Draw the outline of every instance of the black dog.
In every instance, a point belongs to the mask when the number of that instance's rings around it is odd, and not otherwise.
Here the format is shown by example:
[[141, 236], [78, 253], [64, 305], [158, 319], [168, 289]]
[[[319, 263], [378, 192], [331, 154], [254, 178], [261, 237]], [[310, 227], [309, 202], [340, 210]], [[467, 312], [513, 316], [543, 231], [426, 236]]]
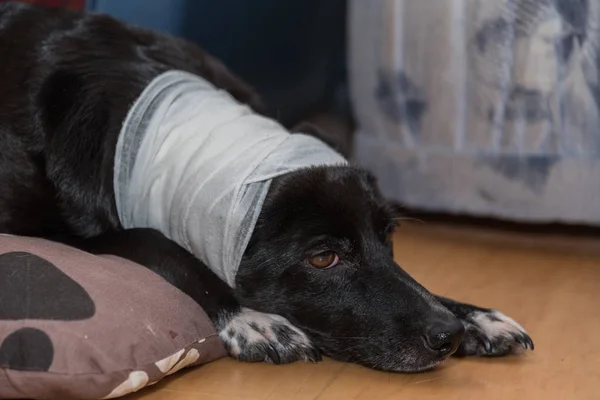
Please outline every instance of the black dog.
[[260, 101], [251, 88], [229, 72], [220, 62], [189, 42], [126, 25], [109, 17], [5, 2], [0, 7], [0, 232], [43, 237], [65, 242], [90, 252], [115, 254], [146, 266], [188, 294], [207, 311], [232, 355], [240, 360], [285, 363], [303, 359], [319, 361], [320, 354], [389, 371], [418, 371], [430, 368], [453, 353], [464, 355], [502, 355], [534, 345], [523, 328], [500, 312], [460, 303], [430, 294], [392, 261], [390, 239], [396, 225], [395, 213], [382, 197], [371, 174], [353, 166], [308, 168], [274, 179], [240, 266], [233, 290], [196, 258], [158, 231], [147, 229], [123, 229], [117, 213], [113, 183], [113, 165], [119, 132], [130, 107], [151, 80], [163, 72], [174, 69], [195, 73], [260, 112]]

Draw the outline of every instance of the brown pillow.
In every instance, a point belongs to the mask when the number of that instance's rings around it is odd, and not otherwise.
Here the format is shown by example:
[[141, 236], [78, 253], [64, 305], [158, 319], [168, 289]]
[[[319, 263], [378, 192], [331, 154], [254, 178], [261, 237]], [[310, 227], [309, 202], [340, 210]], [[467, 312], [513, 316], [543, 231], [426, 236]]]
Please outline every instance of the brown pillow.
[[156, 382], [184, 367], [202, 364], [224, 356], [225, 349], [207, 315], [193, 300], [157, 275], [142, 266], [114, 256], [96, 256], [59, 244], [39, 239], [0, 235], [0, 398], [67, 399], [94, 399], [119, 397]]

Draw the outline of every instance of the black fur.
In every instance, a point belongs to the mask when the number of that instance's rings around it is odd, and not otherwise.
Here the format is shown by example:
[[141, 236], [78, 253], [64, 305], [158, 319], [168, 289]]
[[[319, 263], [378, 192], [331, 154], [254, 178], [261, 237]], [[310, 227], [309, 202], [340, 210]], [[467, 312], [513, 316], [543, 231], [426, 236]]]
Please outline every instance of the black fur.
[[[508, 337], [485, 338], [476, 326], [479, 314], [487, 310], [434, 297], [394, 263], [389, 238], [395, 226], [395, 214], [378, 191], [373, 176], [357, 167], [310, 168], [275, 179], [240, 268], [235, 291], [221, 281], [200, 261], [159, 232], [146, 229], [123, 230], [118, 219], [112, 184], [115, 146], [122, 123], [131, 104], [152, 79], [168, 69], [179, 69], [200, 75], [260, 112], [260, 99], [249, 86], [238, 79], [217, 60], [187, 41], [122, 24], [110, 17], [14, 3], [0, 3], [0, 187], [0, 231], [55, 239], [94, 253], [107, 253], [122, 256], [148, 267], [192, 297], [207, 311], [233, 355], [242, 360], [281, 363], [304, 359], [319, 361], [319, 353], [385, 370], [416, 371], [429, 368], [459, 348], [463, 354], [494, 353], [494, 348], [511, 351], [517, 344], [531, 339], [523, 332], [519, 339]], [[325, 250], [337, 252], [341, 262], [333, 268], [321, 270], [312, 267], [306, 259]]]

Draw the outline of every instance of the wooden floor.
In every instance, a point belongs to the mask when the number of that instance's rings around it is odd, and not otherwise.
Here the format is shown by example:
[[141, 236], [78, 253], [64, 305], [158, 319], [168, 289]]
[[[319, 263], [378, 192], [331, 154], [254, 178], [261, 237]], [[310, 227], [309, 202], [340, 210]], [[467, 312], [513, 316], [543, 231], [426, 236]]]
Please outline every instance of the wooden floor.
[[519, 321], [535, 340], [536, 350], [524, 355], [501, 359], [453, 359], [434, 371], [415, 375], [392, 374], [372, 371], [358, 366], [328, 361], [318, 364], [299, 363], [287, 366], [239, 363], [226, 359], [180, 373], [126, 400], [218, 400], [233, 399], [293, 400], [362, 399], [367, 400], [400, 399], [488, 400], [501, 399], [551, 400], [556, 399], [600, 399], [600, 238], [591, 238], [505, 233], [421, 224], [410, 224], [400, 229], [395, 241], [397, 258], [404, 268], [433, 292], [486, 306], [497, 308]]

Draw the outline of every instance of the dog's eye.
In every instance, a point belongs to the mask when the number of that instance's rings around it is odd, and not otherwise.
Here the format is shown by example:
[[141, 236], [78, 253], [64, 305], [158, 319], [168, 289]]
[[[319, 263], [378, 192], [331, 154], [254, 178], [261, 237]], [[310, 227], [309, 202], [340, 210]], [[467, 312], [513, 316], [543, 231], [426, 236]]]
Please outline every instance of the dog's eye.
[[335, 252], [330, 251], [324, 252], [316, 255], [312, 257], [308, 260], [311, 265], [317, 268], [323, 269], [335, 266], [339, 261], [338, 255]]

